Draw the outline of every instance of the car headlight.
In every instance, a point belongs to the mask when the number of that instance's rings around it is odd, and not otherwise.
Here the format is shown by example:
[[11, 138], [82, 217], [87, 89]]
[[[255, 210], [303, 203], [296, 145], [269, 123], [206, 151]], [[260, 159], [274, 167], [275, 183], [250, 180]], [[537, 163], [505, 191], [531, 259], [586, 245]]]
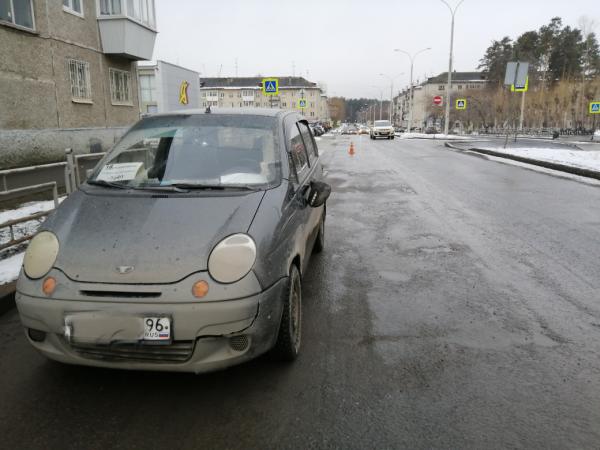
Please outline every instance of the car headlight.
[[242, 279], [245, 275], [249, 273], [253, 266], [256, 258], [256, 246], [252, 238], [245, 234], [234, 234], [224, 239], [214, 247], [210, 255], [208, 263], [208, 269], [212, 278], [221, 283], [232, 283]]
[[35, 236], [31, 241], [25, 253], [23, 266], [26, 274], [29, 278], [38, 279], [42, 277], [48, 273], [54, 264], [59, 250], [59, 242], [54, 233], [47, 231], [42, 231]]

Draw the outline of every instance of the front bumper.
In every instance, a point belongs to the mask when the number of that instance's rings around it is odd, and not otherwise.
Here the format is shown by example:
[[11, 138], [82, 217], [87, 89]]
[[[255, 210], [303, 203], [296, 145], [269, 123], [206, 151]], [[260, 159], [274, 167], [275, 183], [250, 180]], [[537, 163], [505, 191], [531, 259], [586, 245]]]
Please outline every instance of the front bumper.
[[[16, 303], [27, 337], [33, 346], [47, 357], [64, 363], [123, 369], [192, 372], [199, 373], [221, 369], [247, 361], [269, 350], [275, 344], [282, 312], [282, 295], [287, 279], [282, 279], [270, 288], [256, 295], [240, 299], [214, 302], [174, 303], [163, 302], [153, 303], [102, 301], [88, 302], [42, 298], [16, 293]], [[103, 340], [79, 342], [65, 334], [65, 317], [79, 313], [97, 313], [99, 317], [138, 317], [164, 315], [172, 318], [172, 345], [152, 345], [135, 342], [107, 342]], [[31, 339], [30, 329], [45, 333], [45, 338], [40, 341]]]
[[372, 135], [375, 137], [386, 137], [393, 136], [395, 132], [391, 131], [379, 131], [375, 130], [377, 131], [373, 131]]

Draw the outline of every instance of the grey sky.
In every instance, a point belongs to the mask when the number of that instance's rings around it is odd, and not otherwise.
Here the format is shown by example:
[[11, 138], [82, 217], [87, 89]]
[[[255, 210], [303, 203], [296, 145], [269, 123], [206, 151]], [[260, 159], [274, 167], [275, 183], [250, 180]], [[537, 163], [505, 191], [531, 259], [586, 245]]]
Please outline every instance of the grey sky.
[[[379, 97], [379, 91], [371, 86], [381, 86], [388, 97], [390, 86], [379, 73], [394, 75], [405, 72], [396, 82], [396, 87], [408, 84], [410, 67], [408, 57], [392, 51], [396, 47], [412, 53], [429, 46], [432, 50], [418, 56], [415, 62], [415, 78], [434, 75], [447, 70], [449, 45], [450, 13], [440, 0], [359, 0], [216, 0], [156, 0], [159, 33], [154, 58], [161, 59], [196, 70], [207, 76], [217, 76], [222, 64], [221, 76], [235, 76], [235, 61], [237, 57], [239, 76], [274, 76], [291, 74], [294, 62], [296, 75], [308, 76], [310, 80], [326, 83], [329, 95]], [[600, 22], [600, 8], [598, 0], [466, 0], [457, 13], [455, 47], [455, 70], [473, 70], [491, 41], [507, 35], [511, 37], [549, 22], [552, 17], [561, 16], [566, 24], [577, 26], [580, 17], [585, 15]], [[459, 0], [447, 0], [453, 5]]]

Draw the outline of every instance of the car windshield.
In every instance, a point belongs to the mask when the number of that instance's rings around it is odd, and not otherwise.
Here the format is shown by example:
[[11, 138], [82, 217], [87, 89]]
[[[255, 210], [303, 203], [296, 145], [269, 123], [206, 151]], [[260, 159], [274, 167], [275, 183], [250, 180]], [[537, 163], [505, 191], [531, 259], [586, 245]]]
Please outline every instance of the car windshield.
[[389, 121], [385, 120], [378, 120], [380, 121], [375, 121], [374, 124], [377, 127], [387, 127], [391, 126], [391, 123]]
[[118, 185], [136, 188], [181, 185], [192, 187], [262, 186], [276, 183], [280, 175], [280, 160], [277, 150], [275, 127], [276, 119], [272, 117], [253, 115], [235, 115], [201, 114], [195, 115], [157, 116], [144, 119], [134, 126], [103, 160], [90, 179], [90, 183]]

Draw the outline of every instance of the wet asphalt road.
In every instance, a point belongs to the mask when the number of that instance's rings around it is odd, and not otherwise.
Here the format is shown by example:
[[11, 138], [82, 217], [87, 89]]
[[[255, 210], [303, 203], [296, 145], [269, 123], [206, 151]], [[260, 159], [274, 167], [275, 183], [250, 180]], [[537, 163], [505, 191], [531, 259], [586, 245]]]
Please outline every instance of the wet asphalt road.
[[358, 151], [354, 157], [347, 156], [349, 137], [320, 141], [333, 193], [329, 203], [325, 253], [315, 257], [304, 281], [303, 353], [294, 365], [282, 365], [262, 359], [222, 372], [199, 376], [175, 374], [124, 372], [63, 366], [40, 357], [25, 341], [14, 310], [0, 317], [0, 448], [182, 449], [187, 448], [298, 448], [600, 448], [600, 188], [444, 149], [438, 141], [371, 141], [354, 136]]

